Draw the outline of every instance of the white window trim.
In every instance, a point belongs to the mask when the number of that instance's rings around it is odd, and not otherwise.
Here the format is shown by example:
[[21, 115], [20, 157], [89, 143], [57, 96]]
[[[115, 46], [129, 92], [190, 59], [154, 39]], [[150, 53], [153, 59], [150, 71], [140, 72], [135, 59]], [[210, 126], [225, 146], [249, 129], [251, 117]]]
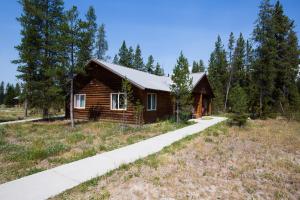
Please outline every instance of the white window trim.
[[[157, 109], [157, 94], [155, 93], [147, 93], [147, 111], [156, 111]], [[148, 96], [150, 95], [155, 95], [155, 108], [153, 109], [148, 109]]]
[[[119, 108], [119, 101], [120, 95], [121, 94], [125, 95], [125, 93], [121, 92], [114, 92], [116, 93], [111, 93], [110, 96], [110, 110], [120, 111], [125, 110], [127, 110], [127, 97], [125, 100], [125, 108]], [[112, 96], [113, 94], [117, 94], [117, 106], [118, 108], [114, 109], [113, 110], [112, 103]]]
[[[86, 105], [86, 94], [74, 94], [73, 100], [73, 104], [75, 109], [85, 109]], [[84, 96], [84, 106], [82, 107], [78, 106], [80, 107], [76, 106], [76, 96]]]

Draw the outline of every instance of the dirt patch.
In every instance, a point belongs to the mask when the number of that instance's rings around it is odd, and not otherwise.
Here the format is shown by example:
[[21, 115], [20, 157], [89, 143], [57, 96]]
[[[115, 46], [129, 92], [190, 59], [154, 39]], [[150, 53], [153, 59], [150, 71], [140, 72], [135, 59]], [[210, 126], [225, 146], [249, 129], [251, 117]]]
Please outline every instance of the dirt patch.
[[191, 199], [300, 199], [300, 124], [296, 122], [289, 122], [281, 120], [250, 121], [245, 129], [227, 127], [224, 123], [203, 133], [191, 140], [185, 141], [156, 155], [115, 171], [107, 176], [102, 177], [91, 182], [83, 184], [62, 194], [55, 198], [77, 199]]

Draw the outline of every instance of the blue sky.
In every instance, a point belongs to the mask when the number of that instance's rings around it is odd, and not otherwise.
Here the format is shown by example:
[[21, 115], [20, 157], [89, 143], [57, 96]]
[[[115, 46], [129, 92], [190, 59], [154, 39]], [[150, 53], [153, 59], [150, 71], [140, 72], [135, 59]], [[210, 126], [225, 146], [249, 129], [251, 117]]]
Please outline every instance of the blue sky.
[[[96, 11], [98, 24], [105, 23], [109, 48], [108, 54], [113, 57], [117, 53], [122, 41], [124, 40], [130, 45], [135, 46], [140, 43], [144, 60], [151, 54], [164, 68], [166, 73], [171, 73], [172, 69], [181, 50], [188, 59], [190, 64], [195, 60], [203, 59], [206, 65], [207, 65], [210, 54], [214, 47], [214, 43], [218, 34], [220, 35], [223, 41], [227, 43], [228, 37], [231, 31], [237, 36], [241, 31], [245, 37], [250, 37], [258, 11], [258, 7], [260, 0], [168, 0], [109, 0], [65, 0], [65, 6], [68, 10], [73, 4], [77, 6], [82, 17], [85, 13], [90, 5], [94, 6]], [[11, 60], [18, 58], [18, 53], [14, 48], [20, 41], [20, 26], [16, 20], [21, 13], [21, 8], [16, 0], [1, 0], [0, 15], [0, 81], [10, 82], [14, 83], [18, 81], [15, 76], [17, 73], [17, 65], [11, 64]], [[282, 0], [285, 12], [291, 19], [295, 20], [297, 34], [300, 39], [300, 0]]]

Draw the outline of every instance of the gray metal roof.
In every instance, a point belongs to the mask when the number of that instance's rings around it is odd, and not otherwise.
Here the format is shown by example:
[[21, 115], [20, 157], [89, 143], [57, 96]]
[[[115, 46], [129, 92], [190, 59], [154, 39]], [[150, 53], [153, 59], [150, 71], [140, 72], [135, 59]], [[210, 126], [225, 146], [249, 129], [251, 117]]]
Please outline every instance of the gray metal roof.
[[[134, 85], [142, 89], [150, 89], [164, 91], [170, 92], [170, 86], [172, 83], [171, 77], [163, 76], [159, 76], [151, 74], [123, 66], [110, 63], [97, 59], [92, 59], [87, 63], [89, 64], [90, 62], [94, 62], [112, 72], [123, 78], [125, 78]], [[192, 79], [192, 84], [194, 88], [206, 73], [192, 73], [191, 75]]]

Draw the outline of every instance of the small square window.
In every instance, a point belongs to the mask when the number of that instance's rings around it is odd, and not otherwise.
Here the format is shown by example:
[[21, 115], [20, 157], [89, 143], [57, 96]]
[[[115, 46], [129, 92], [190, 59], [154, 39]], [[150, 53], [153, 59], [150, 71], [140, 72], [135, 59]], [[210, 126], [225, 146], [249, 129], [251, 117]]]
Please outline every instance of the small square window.
[[127, 108], [127, 101], [124, 93], [111, 93], [111, 110], [126, 110]]
[[75, 94], [74, 97], [74, 108], [81, 109], [85, 109], [86, 99], [86, 95], [84, 94]]

